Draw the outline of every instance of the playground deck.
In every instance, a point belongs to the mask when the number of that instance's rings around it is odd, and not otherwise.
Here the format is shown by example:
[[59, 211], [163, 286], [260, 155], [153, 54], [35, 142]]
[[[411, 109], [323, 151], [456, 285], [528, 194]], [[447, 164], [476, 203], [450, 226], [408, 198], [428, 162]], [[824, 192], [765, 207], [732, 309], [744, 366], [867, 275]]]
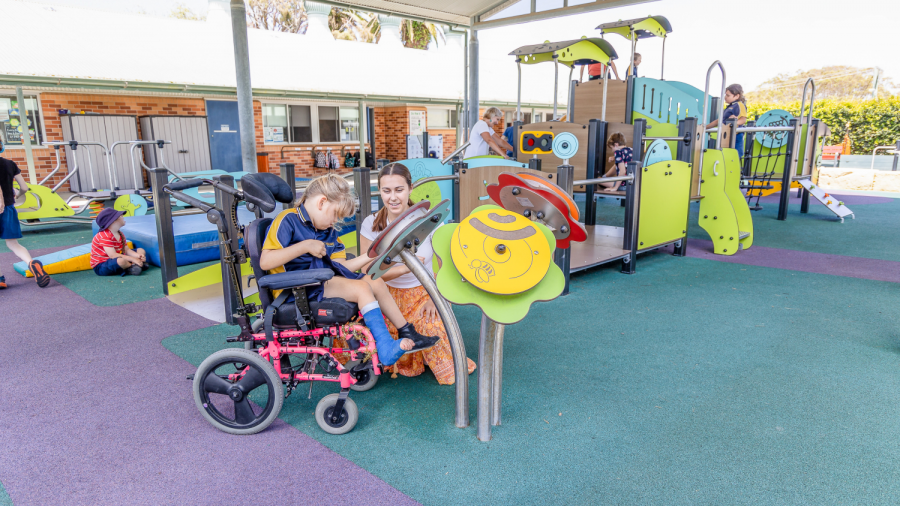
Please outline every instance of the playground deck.
[[[900, 199], [849, 194], [841, 197], [857, 217], [838, 224], [828, 210], [814, 202], [808, 215], [799, 215], [799, 199], [791, 198], [790, 219], [776, 222], [777, 197], [763, 198], [764, 210], [754, 213], [754, 247], [730, 257], [712, 255], [710, 239], [697, 224], [697, 203], [692, 204], [688, 258], [673, 258], [664, 251], [642, 255], [636, 275], [619, 274], [617, 263], [573, 275], [570, 295], [535, 305], [526, 320], [506, 329], [502, 421], [487, 444], [475, 439], [475, 375], [470, 377], [472, 426], [460, 430], [453, 425], [453, 388], [439, 386], [429, 371], [417, 378], [383, 378], [374, 390], [353, 396], [360, 407], [360, 424], [346, 436], [328, 436], [317, 427], [311, 415], [317, 401], [334, 385], [316, 384], [310, 401], [304, 386], [287, 398], [279, 420], [259, 435], [231, 436], [215, 430], [197, 413], [186, 376], [234, 330], [184, 310], [162, 297], [160, 274], [155, 267], [138, 278], [97, 278], [91, 271], [58, 275], [43, 291], [11, 270], [14, 256], [0, 244], [0, 264], [11, 288], [0, 292], [5, 328], [0, 334], [2, 385], [0, 389], [0, 505], [95, 504], [317, 504], [332, 498], [344, 504], [875, 504], [900, 503], [896, 463], [900, 458], [900, 336], [897, 307], [900, 284]], [[74, 225], [25, 231], [24, 245], [39, 255], [90, 241], [90, 227]], [[476, 358], [480, 314], [474, 307], [455, 307], [470, 358]], [[607, 198], [598, 205], [598, 223], [622, 221], [619, 201]]]

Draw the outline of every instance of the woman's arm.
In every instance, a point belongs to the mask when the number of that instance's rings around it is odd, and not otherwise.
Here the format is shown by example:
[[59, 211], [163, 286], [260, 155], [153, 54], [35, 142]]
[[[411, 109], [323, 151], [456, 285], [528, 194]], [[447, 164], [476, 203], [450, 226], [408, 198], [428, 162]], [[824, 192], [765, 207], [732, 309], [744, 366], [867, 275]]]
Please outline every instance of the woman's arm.
[[319, 258], [323, 257], [326, 253], [326, 249], [323, 242], [315, 240], [305, 240], [286, 247], [287, 248], [263, 250], [260, 256], [260, 267], [264, 270], [270, 270], [284, 265], [292, 260], [297, 258], [307, 253]]
[[609, 65], [611, 68], [615, 76], [616, 80], [620, 80], [619, 77], [616, 66], [614, 62], [615, 61], [610, 60]]
[[508, 151], [513, 151], [513, 148], [511, 144], [501, 136], [498, 134], [494, 133], [492, 136], [497, 142], [498, 140], [498, 144], [503, 147]]
[[506, 158], [505, 150], [499, 147], [495, 141], [493, 136], [487, 132], [480, 133], [484, 140], [490, 147], [494, 152]]

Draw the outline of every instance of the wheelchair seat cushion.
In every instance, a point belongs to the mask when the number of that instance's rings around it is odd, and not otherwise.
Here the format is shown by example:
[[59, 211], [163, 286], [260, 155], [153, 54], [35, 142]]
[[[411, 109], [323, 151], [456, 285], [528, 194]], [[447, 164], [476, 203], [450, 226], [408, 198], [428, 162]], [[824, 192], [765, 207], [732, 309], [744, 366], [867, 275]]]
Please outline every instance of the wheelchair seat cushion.
[[[320, 301], [309, 301], [312, 317], [315, 321], [317, 326], [338, 325], [346, 323], [358, 314], [359, 310], [357, 304], [336, 298], [324, 298]], [[297, 327], [296, 318], [297, 309], [293, 300], [282, 304], [278, 309], [273, 319], [273, 326], [283, 329]]]

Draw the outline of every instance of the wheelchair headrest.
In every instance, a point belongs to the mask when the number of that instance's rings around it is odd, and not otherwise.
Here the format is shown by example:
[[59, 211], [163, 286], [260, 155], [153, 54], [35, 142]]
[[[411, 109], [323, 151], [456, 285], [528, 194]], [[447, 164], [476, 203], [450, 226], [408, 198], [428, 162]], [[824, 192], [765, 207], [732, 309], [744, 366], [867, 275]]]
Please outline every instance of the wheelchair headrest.
[[295, 197], [289, 185], [277, 175], [269, 173], [246, 174], [241, 180], [241, 186], [247, 200], [257, 205], [266, 213], [274, 211], [277, 202], [286, 203], [292, 203]]

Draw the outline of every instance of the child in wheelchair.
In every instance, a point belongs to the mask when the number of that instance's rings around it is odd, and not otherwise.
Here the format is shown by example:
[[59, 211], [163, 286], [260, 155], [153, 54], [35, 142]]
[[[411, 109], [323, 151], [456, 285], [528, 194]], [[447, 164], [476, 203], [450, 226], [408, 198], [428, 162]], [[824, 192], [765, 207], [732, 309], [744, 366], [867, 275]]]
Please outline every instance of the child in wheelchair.
[[[356, 272], [369, 264], [373, 260], [364, 255], [351, 259], [347, 259], [344, 245], [339, 240], [335, 224], [355, 213], [355, 203], [349, 184], [341, 177], [329, 174], [312, 181], [294, 207], [280, 213], [273, 221], [266, 236], [259, 262], [261, 268], [271, 273], [312, 269], [330, 268], [336, 275], [322, 285], [306, 288], [309, 301], [319, 301], [323, 298], [339, 298], [358, 304], [365, 323], [375, 340], [380, 363], [391, 366], [406, 353], [428, 349], [436, 345], [439, 338], [435, 336], [422, 336], [403, 316], [382, 279], [372, 280], [370, 276]], [[387, 329], [384, 319], [386, 315], [399, 331], [399, 340], [394, 340]]]

